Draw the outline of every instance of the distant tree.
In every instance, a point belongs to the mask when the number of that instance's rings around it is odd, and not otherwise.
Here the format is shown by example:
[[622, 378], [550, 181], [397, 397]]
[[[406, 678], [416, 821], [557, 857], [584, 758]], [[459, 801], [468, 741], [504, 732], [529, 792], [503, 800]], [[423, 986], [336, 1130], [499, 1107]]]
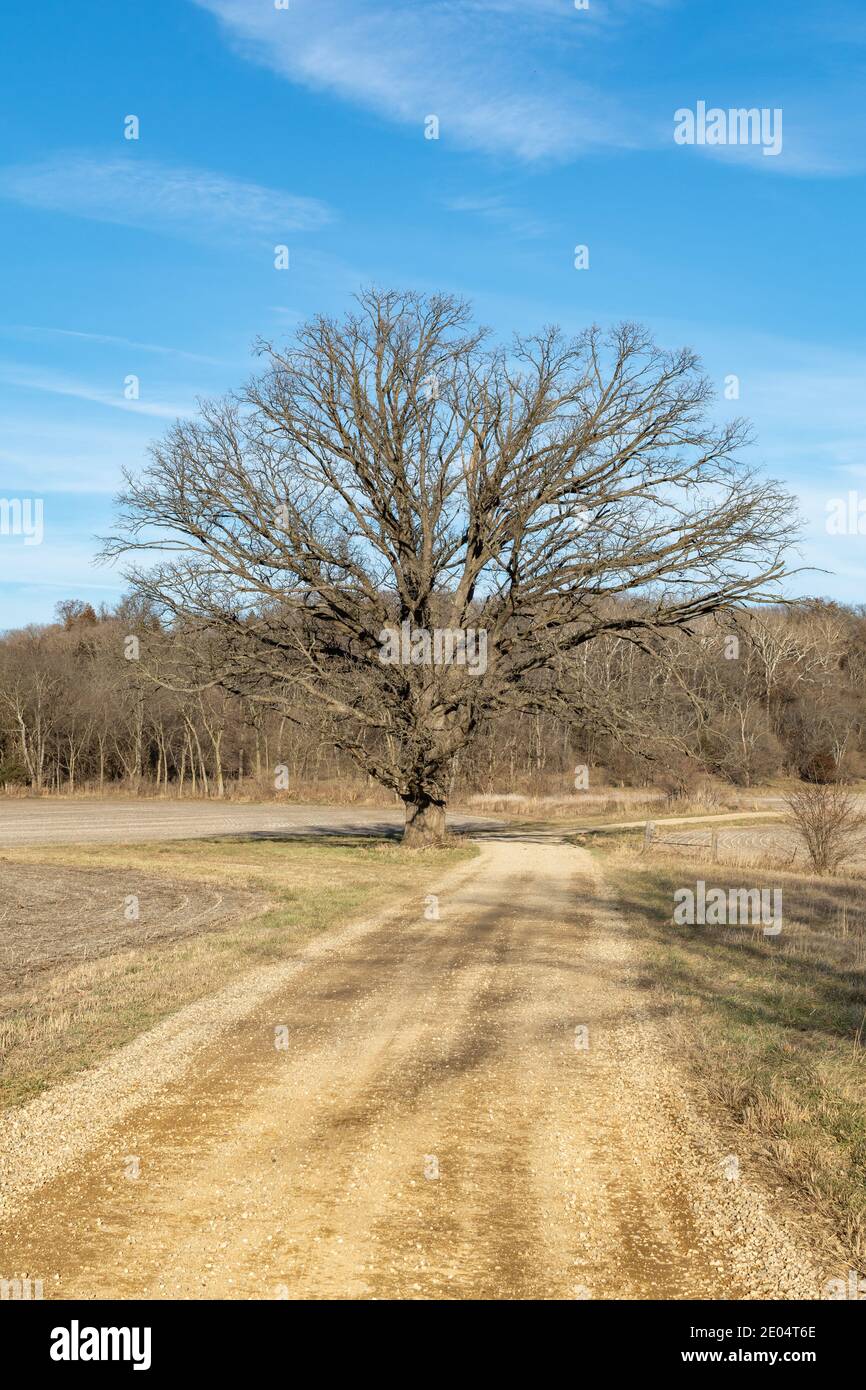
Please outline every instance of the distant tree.
[[[568, 340], [552, 327], [503, 347], [471, 322], [469, 307], [453, 297], [369, 290], [342, 322], [320, 316], [303, 327], [287, 351], [260, 344], [267, 368], [240, 393], [203, 405], [199, 419], [175, 424], [120, 497], [119, 533], [105, 544], [108, 558], [133, 550], [157, 553], [152, 568], [138, 563], [129, 574], [141, 599], [175, 624], [181, 661], [207, 650], [207, 673], [195, 676], [294, 719], [316, 718], [318, 732], [401, 798], [406, 808], [405, 842], [417, 844], [441, 839], [452, 760], [473, 741], [480, 724], [510, 708], [546, 709], [567, 692], [575, 653], [606, 634], [639, 644], [704, 615], [767, 596], [785, 571], [784, 552], [794, 526], [792, 499], [739, 461], [748, 431], [739, 420], [716, 427], [707, 420], [712, 391], [692, 351], [665, 352], [633, 324]], [[424, 635], [435, 631], [485, 633], [487, 661], [436, 663]], [[408, 660], [385, 661], [393, 628], [409, 634]]]
[[55, 607], [58, 622], [62, 623], [66, 631], [77, 627], [95, 625], [98, 620], [97, 615], [91, 604], [78, 600], [66, 600], [57, 603]]

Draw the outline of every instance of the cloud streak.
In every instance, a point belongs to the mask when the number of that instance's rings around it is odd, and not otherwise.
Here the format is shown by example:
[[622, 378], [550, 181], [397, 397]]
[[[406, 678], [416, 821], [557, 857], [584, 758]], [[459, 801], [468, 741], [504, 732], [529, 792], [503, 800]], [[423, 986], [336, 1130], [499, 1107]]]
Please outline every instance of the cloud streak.
[[[676, 0], [595, 0], [587, 10], [576, 11], [569, 0], [430, 0], [410, 6], [402, 0], [291, 0], [290, 10], [278, 10], [263, 0], [191, 0], [215, 18], [228, 42], [243, 56], [296, 83], [332, 94], [399, 124], [416, 127], [420, 142], [425, 117], [437, 115], [443, 144], [523, 161], [567, 162], [606, 150], [671, 150], [674, 110], [692, 101], [692, 93], [711, 95], [717, 76], [707, 55], [699, 51], [687, 74], [655, 74], [648, 42], [670, 14], [682, 30], [684, 6]], [[739, 169], [786, 175], [844, 177], [862, 169], [862, 105], [856, 94], [835, 87], [818, 92], [790, 78], [784, 91], [756, 104], [786, 107], [786, 147], [779, 159], [757, 159], [747, 146], [702, 151]], [[722, 105], [747, 106], [736, 71], [724, 79], [730, 90]]]
[[543, 236], [547, 228], [542, 220], [527, 213], [517, 206], [510, 204], [502, 195], [492, 194], [454, 196], [443, 200], [443, 207], [453, 212], [478, 217], [504, 228], [517, 239], [531, 239]]
[[104, 222], [204, 239], [311, 231], [331, 220], [330, 210], [317, 199], [297, 196], [207, 170], [173, 166], [141, 158], [132, 150], [127, 157], [103, 159], [84, 154], [60, 155], [40, 163], [0, 167], [0, 197], [26, 206]]
[[[442, 140], [492, 154], [511, 154], [523, 160], [563, 159], [596, 149], [638, 145], [616, 105], [597, 87], [581, 79], [579, 55], [586, 41], [599, 33], [602, 10], [581, 12], [547, 0], [492, 0], [460, 6], [438, 0], [413, 7], [387, 0], [366, 0], [362, 7], [339, 0], [293, 0], [289, 12], [239, 0], [192, 0], [217, 18], [225, 34], [243, 55], [296, 82], [352, 100], [392, 120], [416, 125], [420, 135], [426, 115], [439, 115]], [[520, 36], [541, 43], [546, 53], [543, 89], [527, 66]]]
[[231, 365], [222, 359], [165, 345], [143, 342], [116, 335], [59, 328], [51, 326], [25, 325], [0, 326], [0, 333], [22, 338], [70, 339], [101, 346], [122, 347], [197, 363], [221, 367]]
[[141, 400], [126, 400], [120, 387], [115, 394], [59, 374], [10, 363], [0, 363], [0, 383], [14, 386], [20, 389], [40, 391], [55, 395], [69, 397], [139, 415], [171, 420], [191, 415], [195, 407], [191, 405]]

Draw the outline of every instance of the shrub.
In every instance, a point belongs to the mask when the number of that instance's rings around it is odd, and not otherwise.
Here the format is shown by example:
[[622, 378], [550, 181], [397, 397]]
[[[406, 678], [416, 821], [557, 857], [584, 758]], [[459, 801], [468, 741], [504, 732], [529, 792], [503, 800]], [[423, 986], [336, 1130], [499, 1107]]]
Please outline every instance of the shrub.
[[785, 799], [788, 810], [788, 821], [798, 829], [804, 840], [811, 865], [816, 875], [833, 874], [861, 848], [866, 840], [866, 816], [860, 808], [860, 803], [844, 783], [832, 781], [807, 784], [790, 793]]

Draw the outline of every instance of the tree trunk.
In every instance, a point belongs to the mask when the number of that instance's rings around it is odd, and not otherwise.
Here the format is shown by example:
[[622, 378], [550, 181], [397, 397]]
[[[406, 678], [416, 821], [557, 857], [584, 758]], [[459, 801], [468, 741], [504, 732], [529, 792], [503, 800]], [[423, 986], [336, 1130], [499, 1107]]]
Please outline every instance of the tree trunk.
[[415, 848], [424, 847], [441, 844], [445, 836], [445, 803], [439, 803], [423, 797], [415, 800], [404, 800], [405, 812], [405, 823], [402, 841], [404, 845]]

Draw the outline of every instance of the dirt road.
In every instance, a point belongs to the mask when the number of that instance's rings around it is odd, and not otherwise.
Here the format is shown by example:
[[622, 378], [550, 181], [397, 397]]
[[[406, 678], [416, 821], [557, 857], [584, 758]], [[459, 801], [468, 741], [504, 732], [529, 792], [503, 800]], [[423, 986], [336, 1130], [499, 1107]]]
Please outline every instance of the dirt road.
[[424, 902], [318, 940], [291, 961], [259, 971], [206, 1005], [196, 1004], [93, 1071], [39, 1098], [0, 1123], [1, 1275], [42, 1278], [46, 1297], [539, 1299], [817, 1296], [821, 1277], [801, 1238], [744, 1165], [734, 1181], [726, 1144], [685, 1095], [666, 1017], [586, 851], [552, 840], [546, 843], [487, 841], [478, 862], [456, 869], [438, 893], [438, 921], [424, 918]]

